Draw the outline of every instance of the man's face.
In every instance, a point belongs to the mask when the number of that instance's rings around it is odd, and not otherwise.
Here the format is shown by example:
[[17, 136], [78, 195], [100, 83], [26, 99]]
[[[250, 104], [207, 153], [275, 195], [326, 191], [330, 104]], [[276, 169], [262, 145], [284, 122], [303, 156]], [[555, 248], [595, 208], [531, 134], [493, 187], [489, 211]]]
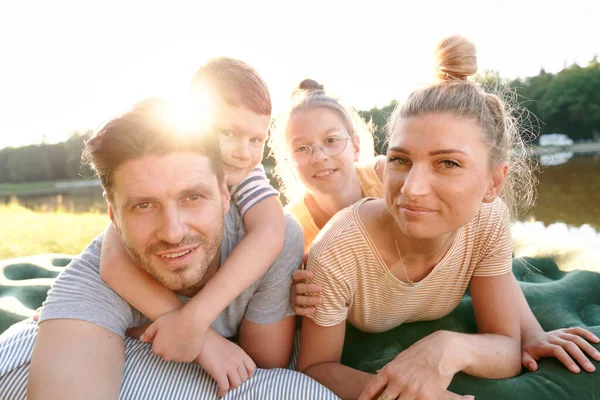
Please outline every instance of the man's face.
[[207, 157], [192, 152], [173, 152], [163, 155], [149, 155], [124, 162], [114, 171], [113, 204], [109, 204], [110, 214], [129, 254], [136, 263], [166, 287], [172, 290], [180, 290], [189, 288], [200, 283], [211, 263], [218, 263], [218, 252], [222, 240], [224, 216], [229, 211], [229, 194], [224, 183], [220, 185]]

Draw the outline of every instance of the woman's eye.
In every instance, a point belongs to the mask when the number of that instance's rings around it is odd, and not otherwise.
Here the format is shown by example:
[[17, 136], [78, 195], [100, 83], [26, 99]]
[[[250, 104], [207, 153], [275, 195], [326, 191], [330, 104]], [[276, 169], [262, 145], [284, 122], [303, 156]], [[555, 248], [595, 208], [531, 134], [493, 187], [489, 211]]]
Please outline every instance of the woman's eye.
[[340, 140], [340, 138], [334, 136], [332, 137], [328, 137], [325, 141], [326, 144], [331, 144], [336, 142]]
[[460, 166], [456, 161], [450, 160], [445, 160], [441, 163], [443, 163], [444, 167], [449, 169], [457, 167], [461, 167]]
[[395, 163], [400, 165], [404, 165], [408, 163], [408, 161], [406, 158], [402, 157], [393, 156], [388, 159], [390, 163]]
[[254, 138], [250, 139], [250, 142], [253, 144], [262, 144], [263, 142], [263, 140], [262, 139], [257, 137], [258, 138]]

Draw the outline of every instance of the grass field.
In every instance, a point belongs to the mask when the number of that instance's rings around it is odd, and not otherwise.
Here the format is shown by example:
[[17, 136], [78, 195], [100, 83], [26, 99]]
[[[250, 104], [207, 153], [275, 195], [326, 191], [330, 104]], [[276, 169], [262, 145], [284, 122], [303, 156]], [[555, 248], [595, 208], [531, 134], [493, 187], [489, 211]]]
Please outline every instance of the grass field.
[[105, 229], [109, 221], [108, 215], [104, 212], [75, 214], [60, 211], [56, 212], [35, 212], [16, 204], [0, 205], [0, 260], [2, 259], [47, 253], [53, 253], [78, 254], [88, 245], [91, 240]]

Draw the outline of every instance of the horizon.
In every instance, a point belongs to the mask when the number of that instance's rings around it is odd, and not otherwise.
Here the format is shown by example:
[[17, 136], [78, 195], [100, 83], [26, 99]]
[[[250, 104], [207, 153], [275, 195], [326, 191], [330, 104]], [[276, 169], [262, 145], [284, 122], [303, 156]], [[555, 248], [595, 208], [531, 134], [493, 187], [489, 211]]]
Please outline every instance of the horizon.
[[525, 4], [516, 0], [480, 3], [474, 0], [461, 1], [448, 8], [447, 3], [424, 1], [417, 5], [389, 5], [381, 0], [375, 0], [362, 7], [361, 3], [333, 1], [324, 4], [311, 0], [302, 7], [284, 6], [270, 0], [254, 2], [251, 6], [236, 0], [227, 4], [234, 8], [190, 2], [178, 2], [165, 7], [136, 0], [122, 4], [115, 0], [85, 6], [74, 0], [62, 0], [49, 4], [35, 1], [0, 4], [0, 36], [11, 39], [4, 48], [5, 58], [14, 61], [0, 66], [0, 148], [45, 142], [52, 143], [64, 141], [73, 133], [93, 130], [138, 100], [148, 96], [176, 97], [186, 93], [192, 73], [209, 58], [222, 55], [239, 58], [257, 69], [270, 87], [275, 115], [286, 101], [296, 84], [306, 77], [313, 78], [360, 110], [384, 106], [430, 80], [435, 43], [449, 34], [462, 34], [477, 44], [479, 73], [494, 69], [505, 79], [525, 78], [537, 75], [541, 69], [553, 74], [574, 63], [584, 66], [600, 52], [600, 47], [595, 39], [594, 15], [600, 15], [600, 3], [583, 0], [572, 1], [568, 10], [558, 1], [536, 1]]

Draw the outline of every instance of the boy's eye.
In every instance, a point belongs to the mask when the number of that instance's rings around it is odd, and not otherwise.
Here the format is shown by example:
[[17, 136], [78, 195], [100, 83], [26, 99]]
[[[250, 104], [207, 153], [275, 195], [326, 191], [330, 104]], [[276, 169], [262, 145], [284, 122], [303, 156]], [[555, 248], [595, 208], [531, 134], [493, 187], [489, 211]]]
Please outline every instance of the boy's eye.
[[225, 137], [234, 137], [235, 135], [233, 131], [232, 130], [222, 129], [220, 131], [219, 129], [219, 134], [220, 134]]
[[258, 137], [257, 137], [250, 139], [250, 142], [253, 144], [261, 144], [263, 143], [263, 139]]

